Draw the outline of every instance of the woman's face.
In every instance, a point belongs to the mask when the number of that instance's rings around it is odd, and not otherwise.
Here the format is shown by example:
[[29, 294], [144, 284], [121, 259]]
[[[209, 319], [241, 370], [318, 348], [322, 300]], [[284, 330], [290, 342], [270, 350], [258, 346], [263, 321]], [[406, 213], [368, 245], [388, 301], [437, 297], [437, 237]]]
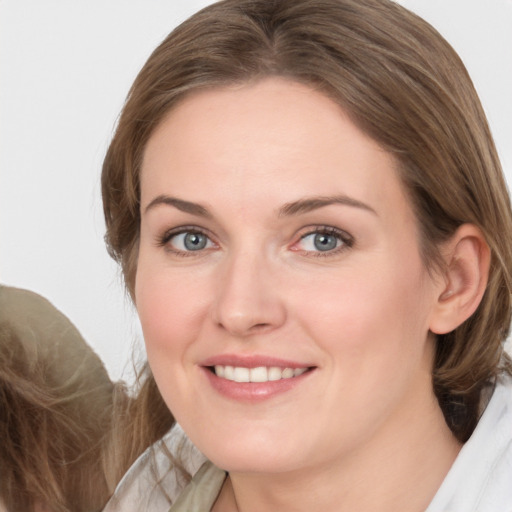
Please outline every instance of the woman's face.
[[431, 372], [434, 342], [428, 331], [441, 285], [429, 277], [420, 257], [416, 221], [395, 169], [394, 159], [358, 129], [332, 100], [306, 86], [279, 79], [268, 79], [254, 84], [195, 93], [178, 105], [159, 126], [147, 145], [141, 172], [141, 234], [135, 295], [152, 371], [166, 403], [194, 443], [215, 463], [226, 470], [277, 472], [333, 463], [362, 451], [380, 437], [401, 432], [433, 407]]

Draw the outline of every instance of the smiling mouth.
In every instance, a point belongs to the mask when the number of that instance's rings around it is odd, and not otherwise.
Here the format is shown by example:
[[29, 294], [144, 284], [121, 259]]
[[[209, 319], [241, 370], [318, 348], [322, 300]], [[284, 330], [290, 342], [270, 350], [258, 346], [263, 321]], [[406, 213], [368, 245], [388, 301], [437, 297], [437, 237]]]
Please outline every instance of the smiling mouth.
[[251, 368], [226, 365], [209, 366], [209, 370], [219, 378], [238, 383], [261, 383], [292, 379], [312, 370], [312, 367], [293, 368], [269, 367], [263, 366]]

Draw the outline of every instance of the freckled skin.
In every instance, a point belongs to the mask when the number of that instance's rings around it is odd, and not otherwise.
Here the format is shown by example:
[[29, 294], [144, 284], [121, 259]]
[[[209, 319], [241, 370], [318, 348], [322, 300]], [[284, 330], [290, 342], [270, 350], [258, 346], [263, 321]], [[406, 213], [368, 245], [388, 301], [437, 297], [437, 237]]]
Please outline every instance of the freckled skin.
[[[431, 374], [434, 341], [428, 331], [441, 284], [430, 278], [420, 259], [414, 215], [395, 171], [393, 158], [354, 126], [334, 102], [308, 87], [278, 79], [269, 79], [254, 85], [212, 90], [192, 95], [176, 107], [156, 130], [146, 148], [141, 175], [141, 236], [135, 295], [151, 367], [165, 401], [192, 440], [212, 461], [233, 474], [291, 475], [324, 473], [330, 469], [364, 464], [379, 452], [382, 460], [395, 458], [397, 443], [410, 443], [425, 431], [439, 432], [451, 442], [432, 391]], [[293, 360], [315, 368], [298, 386], [254, 405], [228, 399], [211, 387], [200, 362], [220, 354], [262, 355]], [[339, 195], [362, 202], [368, 209], [346, 204], [332, 204], [294, 215], [278, 215], [280, 207], [306, 197], [330, 197]], [[164, 203], [144, 211], [153, 198], [163, 194], [205, 206], [209, 216], [196, 215]], [[179, 236], [165, 236], [186, 229], [206, 234], [209, 243], [198, 251], [189, 251]], [[323, 252], [314, 237], [328, 228], [332, 237]]]

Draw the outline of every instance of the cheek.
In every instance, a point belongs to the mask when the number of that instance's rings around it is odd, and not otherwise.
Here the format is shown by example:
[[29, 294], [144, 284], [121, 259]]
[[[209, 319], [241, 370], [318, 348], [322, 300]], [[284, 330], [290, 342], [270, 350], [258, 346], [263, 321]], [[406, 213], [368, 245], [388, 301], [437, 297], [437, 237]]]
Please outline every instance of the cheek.
[[201, 320], [206, 313], [207, 306], [205, 284], [196, 279], [177, 276], [164, 270], [154, 271], [143, 266], [139, 268], [136, 279], [135, 294], [137, 309], [141, 323], [148, 354], [150, 360], [164, 352], [166, 357], [172, 356], [173, 352], [177, 352], [184, 346], [192, 342], [196, 337], [201, 325]]
[[414, 262], [409, 261], [406, 265], [389, 261], [351, 269], [338, 275], [334, 273], [311, 288], [310, 300], [298, 304], [299, 311], [297, 316], [318, 342], [338, 354], [341, 350], [348, 356], [369, 352], [371, 358], [393, 352], [398, 355], [404, 350], [419, 350], [428, 332], [428, 319], [430, 310], [428, 281], [420, 261]]
[[[377, 268], [365, 267], [365, 271], [360, 273], [355, 270], [346, 274], [342, 278], [324, 282], [317, 289], [314, 300], [307, 306], [303, 304], [300, 313], [303, 328], [322, 350], [327, 358], [322, 362], [333, 379], [331, 389], [322, 399], [329, 409], [342, 411], [339, 421], [343, 423], [344, 411], [352, 411], [354, 424], [363, 425], [374, 424], [386, 417], [393, 408], [413, 389], [425, 382], [429, 383], [432, 361], [431, 345], [427, 342], [429, 303], [425, 295], [428, 291], [420, 265], [409, 270], [400, 265], [385, 265], [386, 272], [380, 272]], [[351, 390], [348, 394], [342, 390]]]
[[197, 412], [190, 404], [194, 404], [194, 388], [190, 384], [194, 366], [191, 362], [192, 347], [200, 335], [207, 307], [204, 299], [205, 295], [204, 285], [200, 288], [198, 282], [184, 276], [177, 278], [176, 274], [150, 264], [149, 266], [139, 266], [135, 288], [136, 304], [143, 332], [148, 361], [157, 385], [166, 404], [179, 420], [181, 414], [194, 418]]

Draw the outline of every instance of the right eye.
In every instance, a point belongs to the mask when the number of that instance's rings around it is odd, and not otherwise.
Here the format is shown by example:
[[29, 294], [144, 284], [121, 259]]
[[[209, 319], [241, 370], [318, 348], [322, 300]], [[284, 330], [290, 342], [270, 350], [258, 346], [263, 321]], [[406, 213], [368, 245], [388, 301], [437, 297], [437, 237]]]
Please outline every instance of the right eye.
[[198, 231], [190, 230], [167, 234], [161, 242], [161, 245], [164, 245], [172, 251], [176, 253], [186, 253], [197, 252], [214, 247], [214, 244], [206, 234]]

